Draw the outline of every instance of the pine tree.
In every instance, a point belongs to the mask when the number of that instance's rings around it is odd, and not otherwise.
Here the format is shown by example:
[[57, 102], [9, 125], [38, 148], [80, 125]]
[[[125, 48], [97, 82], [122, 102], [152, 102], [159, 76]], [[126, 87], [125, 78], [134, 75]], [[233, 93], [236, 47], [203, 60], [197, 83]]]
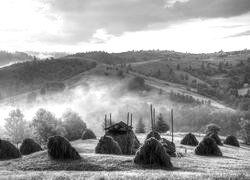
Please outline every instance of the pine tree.
[[160, 113], [158, 117], [156, 118], [158, 119], [156, 123], [155, 130], [160, 133], [164, 133], [168, 131], [169, 130], [169, 126], [165, 120], [164, 119], [162, 114]]
[[135, 132], [138, 133], [145, 133], [145, 125], [142, 118], [140, 118], [137, 124]]

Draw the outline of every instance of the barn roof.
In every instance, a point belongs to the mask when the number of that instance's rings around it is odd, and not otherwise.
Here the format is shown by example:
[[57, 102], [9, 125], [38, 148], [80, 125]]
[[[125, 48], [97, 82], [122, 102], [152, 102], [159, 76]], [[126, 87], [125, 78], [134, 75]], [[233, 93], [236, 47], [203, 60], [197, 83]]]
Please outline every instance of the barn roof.
[[105, 130], [110, 131], [125, 131], [132, 130], [132, 126], [127, 125], [127, 124], [122, 121], [119, 122], [114, 124], [106, 128], [105, 129]]

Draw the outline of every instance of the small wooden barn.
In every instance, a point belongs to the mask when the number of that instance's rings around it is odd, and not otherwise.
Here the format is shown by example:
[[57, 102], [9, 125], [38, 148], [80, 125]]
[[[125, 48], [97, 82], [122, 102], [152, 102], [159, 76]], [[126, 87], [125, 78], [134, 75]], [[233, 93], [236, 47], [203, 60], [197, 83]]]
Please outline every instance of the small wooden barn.
[[140, 143], [133, 131], [132, 122], [132, 116], [131, 114], [130, 125], [129, 123], [129, 119], [127, 119], [127, 125], [125, 122], [121, 121], [117, 123], [113, 124], [108, 127], [105, 128], [105, 135], [111, 136], [114, 140], [118, 142], [119, 146], [121, 147], [122, 153], [127, 155], [134, 154], [136, 152], [140, 145]]

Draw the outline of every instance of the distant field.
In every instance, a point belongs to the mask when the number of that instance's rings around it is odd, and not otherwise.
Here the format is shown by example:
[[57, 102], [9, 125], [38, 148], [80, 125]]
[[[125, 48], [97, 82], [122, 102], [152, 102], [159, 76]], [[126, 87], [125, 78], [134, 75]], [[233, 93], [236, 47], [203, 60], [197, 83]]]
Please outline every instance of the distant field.
[[[83, 160], [69, 161], [64, 162], [60, 161], [52, 161], [48, 159], [46, 151], [40, 152], [18, 159], [10, 161], [0, 161], [0, 179], [80, 179], [88, 178], [93, 179], [250, 179], [250, 147], [241, 145], [240, 148], [233, 147], [225, 145], [220, 147], [223, 153], [223, 157], [206, 157], [194, 155], [194, 147], [180, 145], [179, 142], [183, 135], [178, 133], [174, 138], [178, 152], [184, 153], [184, 157], [178, 158], [170, 158], [175, 168], [171, 169], [150, 169], [150, 167], [142, 167], [133, 163], [133, 156], [123, 156], [101, 155], [94, 154], [94, 149], [98, 141], [96, 140], [79, 140], [71, 143], [81, 154]], [[146, 134], [138, 135], [138, 137], [142, 143], [143, 142]], [[167, 140], [171, 138], [166, 135]], [[185, 149], [187, 152], [185, 155]]]

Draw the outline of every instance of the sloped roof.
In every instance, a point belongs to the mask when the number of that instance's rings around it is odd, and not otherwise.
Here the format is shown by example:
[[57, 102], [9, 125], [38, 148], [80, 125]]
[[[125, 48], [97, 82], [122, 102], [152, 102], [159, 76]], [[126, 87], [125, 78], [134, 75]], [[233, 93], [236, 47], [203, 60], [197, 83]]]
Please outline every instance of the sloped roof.
[[122, 121], [119, 122], [114, 124], [106, 128], [105, 129], [105, 130], [112, 131], [127, 131], [132, 129], [132, 126], [127, 125], [127, 124]]

